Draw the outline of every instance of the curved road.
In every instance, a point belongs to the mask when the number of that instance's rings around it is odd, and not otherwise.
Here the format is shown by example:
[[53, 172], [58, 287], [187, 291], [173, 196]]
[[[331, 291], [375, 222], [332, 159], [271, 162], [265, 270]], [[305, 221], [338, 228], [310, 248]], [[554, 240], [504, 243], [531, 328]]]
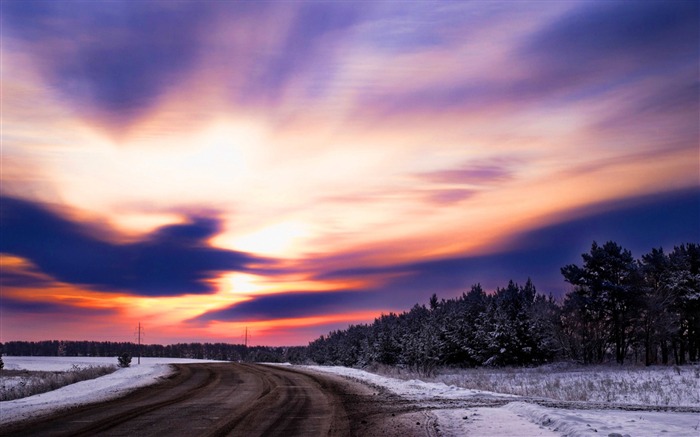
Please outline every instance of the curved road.
[[25, 436], [212, 436], [354, 436], [417, 436], [432, 435], [434, 430], [429, 418], [422, 414], [417, 406], [383, 392], [335, 376], [291, 369], [286, 367], [228, 363], [176, 365], [177, 372], [164, 382], [135, 391], [123, 398], [64, 411], [52, 416], [4, 427], [0, 425], [0, 435]]

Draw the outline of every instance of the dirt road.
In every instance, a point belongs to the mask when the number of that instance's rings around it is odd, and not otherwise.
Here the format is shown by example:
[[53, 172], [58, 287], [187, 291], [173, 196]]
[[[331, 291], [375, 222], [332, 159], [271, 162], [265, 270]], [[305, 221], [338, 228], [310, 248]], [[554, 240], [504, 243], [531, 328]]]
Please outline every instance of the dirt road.
[[434, 419], [409, 402], [380, 390], [334, 376], [290, 369], [285, 367], [229, 363], [177, 365], [176, 374], [161, 383], [138, 390], [123, 398], [61, 412], [50, 417], [5, 427], [0, 425], [0, 435], [25, 436], [227, 436], [364, 436], [435, 436]]

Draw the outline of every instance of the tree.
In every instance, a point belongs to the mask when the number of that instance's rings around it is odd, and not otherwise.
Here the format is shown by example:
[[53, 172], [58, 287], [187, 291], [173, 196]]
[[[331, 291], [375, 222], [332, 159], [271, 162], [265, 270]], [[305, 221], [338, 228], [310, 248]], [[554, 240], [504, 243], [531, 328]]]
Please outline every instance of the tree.
[[684, 365], [687, 361], [694, 362], [700, 358], [700, 244], [684, 244], [677, 247], [669, 254], [669, 264], [668, 285], [675, 299], [675, 309], [680, 319], [680, 327], [673, 345], [676, 362]]
[[664, 252], [662, 248], [658, 248], [643, 256], [639, 263], [639, 269], [643, 284], [641, 289], [643, 302], [640, 311], [638, 335], [645, 351], [645, 364], [650, 365], [658, 362], [658, 350], [661, 350], [661, 363], [668, 364], [670, 344], [675, 334], [679, 331], [680, 319], [677, 312], [678, 304], [671, 282], [670, 259]]
[[633, 327], [633, 315], [639, 305], [639, 295], [636, 290], [639, 284], [635, 260], [629, 250], [624, 249], [616, 243], [610, 241], [601, 246], [594, 242], [589, 253], [581, 254], [584, 262], [582, 267], [573, 264], [563, 267], [561, 271], [566, 281], [576, 287], [571, 297], [567, 296], [569, 313], [580, 318], [585, 353], [592, 352], [594, 356], [584, 356], [584, 362], [591, 358], [600, 363], [603, 359], [606, 347], [604, 339], [607, 339], [613, 348], [616, 361], [622, 365], [626, 356]]

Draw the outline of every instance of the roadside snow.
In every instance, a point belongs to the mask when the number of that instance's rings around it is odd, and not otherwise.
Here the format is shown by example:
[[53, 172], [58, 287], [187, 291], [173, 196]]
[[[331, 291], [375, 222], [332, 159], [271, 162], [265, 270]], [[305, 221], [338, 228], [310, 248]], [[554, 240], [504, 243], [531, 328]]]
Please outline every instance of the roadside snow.
[[[132, 390], [152, 384], [171, 374], [173, 370], [170, 364], [183, 363], [206, 362], [206, 360], [194, 360], [171, 358], [141, 358], [141, 365], [132, 363], [132, 367], [119, 369], [113, 373], [101, 377], [72, 384], [53, 391], [15, 400], [0, 402], [0, 422], [6, 424], [50, 413], [59, 409], [108, 400], [122, 396]], [[73, 365], [84, 366], [92, 366], [116, 363], [116, 358], [78, 357], [17, 357], [5, 356], [4, 360], [6, 369], [57, 371], [70, 370]]]
[[469, 409], [456, 409], [434, 410], [433, 413], [437, 418], [441, 436], [449, 436], [492, 437], [496, 436], [501, 437], [558, 437], [563, 435], [546, 427], [537, 424], [522, 416], [505, 408], [473, 408]]
[[[661, 436], [700, 437], [700, 413], [686, 413], [600, 409], [582, 410], [545, 407], [527, 402], [521, 397], [461, 388], [440, 383], [431, 383], [415, 380], [406, 381], [382, 376], [356, 369], [327, 366], [302, 366], [312, 370], [340, 375], [371, 384], [384, 387], [396, 394], [430, 407], [437, 420], [439, 435], [445, 436], [498, 437], [549, 437], [554, 436], [581, 437], [618, 435], [623, 436]], [[435, 409], [434, 399], [468, 400], [504, 400], [509, 403], [501, 407], [455, 408]]]
[[429, 398], [436, 399], [463, 399], [469, 397], [479, 397], [479, 399], [516, 399], [520, 396], [460, 388], [440, 382], [436, 383], [426, 382], [414, 379], [406, 381], [382, 376], [356, 369], [339, 366], [302, 366], [308, 369], [340, 375], [359, 380], [363, 382], [384, 387], [397, 394], [409, 399], [416, 400], [424, 400]]
[[700, 415], [696, 413], [685, 413], [607, 410], [572, 410], [547, 408], [524, 402], [514, 402], [502, 407], [533, 422], [549, 427], [568, 437], [590, 436], [594, 433], [605, 436], [616, 433], [621, 435], [640, 436], [658, 436], [697, 437], [700, 433]]

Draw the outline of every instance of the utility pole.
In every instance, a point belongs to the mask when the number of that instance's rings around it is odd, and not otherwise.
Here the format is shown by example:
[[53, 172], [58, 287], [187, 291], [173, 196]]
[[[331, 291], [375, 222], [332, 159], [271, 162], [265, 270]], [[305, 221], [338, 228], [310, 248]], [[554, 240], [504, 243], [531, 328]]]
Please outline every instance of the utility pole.
[[138, 360], [137, 362], [140, 366], [141, 350], [141, 341], [143, 333], [143, 329], [140, 322], [139, 321], [136, 334], [138, 343]]
[[244, 345], [247, 350], [248, 344], [248, 329], [246, 326], [245, 331], [245, 340]]

